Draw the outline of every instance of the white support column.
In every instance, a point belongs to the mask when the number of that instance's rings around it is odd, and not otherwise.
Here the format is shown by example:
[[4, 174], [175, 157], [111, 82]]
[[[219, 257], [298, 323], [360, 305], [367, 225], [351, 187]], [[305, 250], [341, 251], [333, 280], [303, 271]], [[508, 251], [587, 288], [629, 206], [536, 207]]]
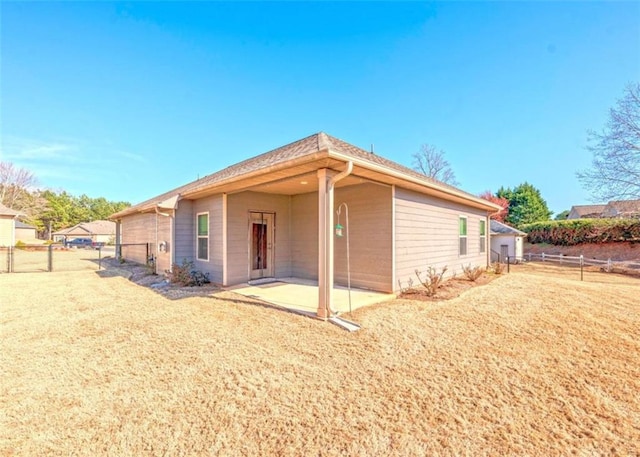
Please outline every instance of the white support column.
[[228, 256], [227, 252], [228, 246], [228, 232], [227, 227], [228, 223], [227, 214], [227, 194], [223, 192], [222, 197], [222, 251], [223, 259], [222, 284], [227, 287], [228, 283]]
[[317, 172], [319, 181], [318, 200], [318, 238], [319, 242], [318, 249], [318, 280], [319, 292], [317, 313], [318, 317], [326, 319], [330, 316], [332, 301], [334, 271], [333, 264], [333, 246], [334, 242], [333, 235], [333, 187], [330, 181], [332, 176], [336, 173], [328, 169], [321, 169]]

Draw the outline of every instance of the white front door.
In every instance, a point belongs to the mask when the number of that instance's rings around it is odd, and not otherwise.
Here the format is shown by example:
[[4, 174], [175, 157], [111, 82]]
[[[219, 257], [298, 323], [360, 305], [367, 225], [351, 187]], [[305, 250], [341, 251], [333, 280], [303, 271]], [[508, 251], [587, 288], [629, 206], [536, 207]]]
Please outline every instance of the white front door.
[[250, 279], [254, 279], [266, 277], [273, 277], [274, 273], [273, 261], [274, 257], [274, 245], [273, 241], [274, 229], [274, 213], [252, 212], [250, 214], [249, 229]]

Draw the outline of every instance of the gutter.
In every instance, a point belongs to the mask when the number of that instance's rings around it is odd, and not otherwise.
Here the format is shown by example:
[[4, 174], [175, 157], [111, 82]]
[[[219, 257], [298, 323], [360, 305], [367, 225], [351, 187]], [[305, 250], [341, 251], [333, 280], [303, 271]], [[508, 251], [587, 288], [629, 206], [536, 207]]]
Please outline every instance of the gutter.
[[353, 161], [349, 160], [347, 163], [347, 168], [343, 171], [332, 177], [331, 177], [329, 182], [331, 187], [333, 187], [335, 183], [341, 180], [351, 174], [353, 170]]
[[496, 210], [502, 210], [499, 206], [491, 202], [459, 192], [454, 189], [445, 188], [433, 183], [429, 183], [424, 180], [413, 177], [396, 170], [355, 158], [350, 157], [334, 151], [329, 151], [330, 158], [331, 157], [346, 161], [352, 161], [363, 168], [369, 169], [380, 173], [392, 176], [396, 178], [414, 183], [425, 187], [429, 187], [440, 192], [468, 201]]

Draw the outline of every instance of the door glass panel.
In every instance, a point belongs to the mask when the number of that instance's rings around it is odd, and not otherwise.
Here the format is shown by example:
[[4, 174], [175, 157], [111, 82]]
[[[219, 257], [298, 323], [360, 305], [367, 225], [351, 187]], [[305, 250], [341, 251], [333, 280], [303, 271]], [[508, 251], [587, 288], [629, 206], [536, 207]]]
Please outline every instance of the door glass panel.
[[267, 223], [252, 222], [252, 270], [261, 270], [267, 268]]

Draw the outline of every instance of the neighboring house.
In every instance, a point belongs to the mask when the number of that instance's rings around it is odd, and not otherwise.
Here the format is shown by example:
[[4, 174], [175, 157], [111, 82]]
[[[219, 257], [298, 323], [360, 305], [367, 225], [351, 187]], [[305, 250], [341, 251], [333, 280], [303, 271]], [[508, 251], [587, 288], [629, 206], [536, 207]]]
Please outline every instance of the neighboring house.
[[527, 234], [503, 223], [493, 220], [490, 221], [491, 237], [491, 243], [492, 259], [502, 262], [506, 262], [508, 257], [511, 259], [522, 260], [523, 254], [523, 250], [524, 238]]
[[626, 200], [622, 201], [610, 201], [605, 207], [602, 213], [602, 217], [611, 218], [640, 218], [640, 200]]
[[572, 207], [567, 219], [594, 218], [636, 218], [640, 217], [640, 200], [622, 200], [620, 201], [611, 201], [606, 204], [590, 205], [577, 205]]
[[0, 203], [0, 246], [5, 247], [10, 246], [14, 246], [16, 242], [16, 238], [15, 227], [16, 219], [20, 214], [19, 212], [9, 208]]
[[36, 227], [32, 226], [16, 220], [15, 223], [15, 237], [16, 241], [21, 241], [25, 243], [33, 242], [37, 240], [37, 231]]
[[578, 205], [572, 206], [567, 218], [568, 219], [593, 218], [597, 218], [601, 217], [606, 205], [602, 204], [596, 205]]
[[53, 241], [70, 241], [76, 238], [90, 238], [95, 242], [99, 242], [110, 243], [115, 241], [116, 229], [116, 222], [105, 220], [99, 220], [95, 221], [81, 223], [69, 228], [63, 229], [53, 233]]
[[[316, 280], [319, 286], [318, 315], [325, 318], [331, 306], [334, 281], [346, 285], [346, 237], [333, 236], [337, 223], [350, 233], [351, 286], [387, 292], [397, 291], [411, 279], [416, 283], [415, 270], [448, 266], [450, 273], [460, 271], [462, 263], [487, 267], [490, 260], [487, 240], [489, 215], [500, 209], [497, 205], [427, 177], [408, 168], [323, 133], [318, 133], [234, 165], [112, 215], [121, 233], [122, 246], [116, 247], [124, 258], [140, 262], [146, 262], [144, 249], [128, 249], [129, 244], [150, 243], [158, 272], [169, 271], [174, 263], [193, 261], [196, 269], [209, 273], [212, 281], [227, 286], [264, 278], [296, 278]], [[338, 217], [335, 212], [343, 202], [348, 205], [348, 223], [345, 208]]]

